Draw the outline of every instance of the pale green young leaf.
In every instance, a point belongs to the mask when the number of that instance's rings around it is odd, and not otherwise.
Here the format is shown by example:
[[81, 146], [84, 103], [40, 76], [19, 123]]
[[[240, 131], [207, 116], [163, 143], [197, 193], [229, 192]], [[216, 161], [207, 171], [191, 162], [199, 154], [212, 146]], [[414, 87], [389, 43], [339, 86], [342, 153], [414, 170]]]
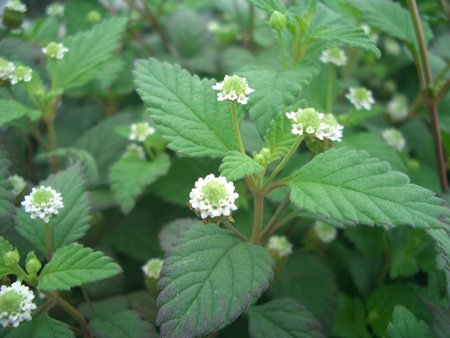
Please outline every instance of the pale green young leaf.
[[70, 338], [75, 338], [75, 335], [67, 324], [58, 320], [52, 318], [45, 312], [37, 315], [33, 317], [31, 321], [26, 321], [22, 323], [16, 328], [12, 329], [4, 338]]
[[91, 248], [85, 247], [78, 243], [74, 243], [56, 250], [50, 262], [44, 268], [40, 274], [38, 288], [42, 290], [68, 290], [73, 287], [82, 285], [91, 282], [100, 280], [111, 277], [121, 272], [120, 266], [114, 262], [109, 257], [98, 251], [93, 251]]
[[285, 114], [278, 114], [271, 123], [264, 138], [265, 146], [269, 148], [271, 153], [271, 160], [274, 161], [281, 158], [286, 155], [299, 136], [291, 133], [292, 123], [287, 118]]
[[[61, 193], [64, 205], [62, 209], [59, 210], [59, 214], [50, 219], [53, 241], [53, 248], [56, 249], [75, 241], [84, 236], [89, 227], [90, 217], [88, 196], [84, 188], [84, 181], [79, 166], [75, 165], [52, 176], [39, 184], [49, 186]], [[18, 232], [37, 248], [41, 253], [46, 253], [45, 227], [43, 221], [39, 219], [31, 219], [29, 214], [22, 208], [18, 211], [17, 219], [16, 219]]]
[[123, 212], [127, 213], [134, 207], [136, 200], [146, 187], [168, 172], [170, 165], [170, 159], [166, 154], [162, 153], [153, 160], [149, 161], [135, 157], [123, 157], [112, 166], [109, 173], [109, 179], [111, 183], [111, 187], [116, 200], [120, 205]]
[[205, 79], [201, 80], [199, 77], [190, 75], [187, 71], [176, 65], [161, 62], [155, 59], [150, 59], [137, 63], [134, 73], [138, 93], [146, 104], [160, 132], [170, 148], [185, 155], [194, 157], [207, 156], [222, 157], [228, 151], [237, 149], [233, 130], [232, 121], [227, 102], [218, 102], [216, 96], [217, 92], [211, 88], [216, 81]]
[[423, 321], [419, 320], [406, 308], [398, 304], [394, 309], [391, 321], [388, 326], [386, 332], [386, 338], [432, 338], [433, 336], [427, 324]]
[[5, 265], [3, 258], [4, 254], [13, 250], [14, 250], [14, 248], [4, 237], [0, 236], [0, 278], [2, 278], [5, 276], [15, 272], [9, 266]]
[[257, 163], [250, 157], [240, 152], [236, 151], [233, 151], [226, 154], [219, 168], [220, 176], [225, 176], [228, 180], [235, 181], [248, 176], [260, 173], [265, 169], [261, 165]]
[[153, 325], [148, 322], [141, 319], [138, 313], [132, 310], [123, 310], [109, 317], [94, 318], [89, 322], [89, 326], [97, 338], [154, 338], [159, 337]]
[[288, 298], [279, 298], [271, 301], [263, 305], [255, 306], [250, 307], [248, 312], [249, 318], [249, 332], [251, 338], [266, 338], [281, 337], [304, 338], [322, 338], [326, 337], [321, 325], [307, 309], [300, 303], [295, 300]]
[[40, 116], [40, 111], [30, 107], [24, 105], [14, 100], [0, 99], [0, 127], [22, 117], [26, 116], [33, 120], [37, 120]]
[[1, 230], [6, 230], [11, 222], [15, 212], [15, 208], [13, 202], [13, 195], [11, 191], [12, 187], [8, 179], [10, 175], [9, 170], [9, 162], [4, 151], [0, 147], [0, 229], [0, 233], [4, 232]]
[[61, 60], [49, 64], [49, 70], [52, 75], [53, 85], [54, 88], [60, 88], [65, 90], [81, 86], [92, 80], [98, 71], [100, 66], [111, 57], [113, 52], [118, 46], [122, 34], [125, 28], [127, 22], [126, 18], [115, 17], [105, 20], [98, 24], [88, 31], [82, 32], [68, 38], [63, 43], [69, 50]]
[[157, 323], [161, 328], [161, 337], [198, 337], [220, 329], [233, 321], [255, 301], [267, 287], [273, 274], [273, 262], [266, 249], [240, 240], [228, 230], [221, 229], [213, 224], [205, 226], [197, 226], [183, 233], [178, 242], [167, 254], [158, 286], [161, 290], [158, 297], [159, 312], [157, 318]]
[[279, 114], [284, 114], [288, 106], [297, 102], [301, 96], [301, 92], [309, 83], [314, 75], [318, 73], [320, 68], [317, 63], [303, 62], [293, 69], [285, 70], [274, 70], [259, 68], [250, 68], [241, 72], [247, 79], [250, 87], [256, 90], [249, 97], [249, 115], [254, 120], [261, 135], [265, 134], [272, 120]]
[[450, 209], [446, 206], [444, 201], [436, 197], [433, 192], [419, 186], [410, 183], [408, 178], [405, 174], [391, 170], [391, 166], [387, 163], [371, 157], [367, 152], [351, 150], [347, 148], [331, 149], [317, 156], [286, 180], [291, 188], [291, 201], [297, 206], [305, 210], [352, 224], [380, 225], [390, 227], [398, 225], [409, 225], [424, 228], [444, 228], [450, 217]]

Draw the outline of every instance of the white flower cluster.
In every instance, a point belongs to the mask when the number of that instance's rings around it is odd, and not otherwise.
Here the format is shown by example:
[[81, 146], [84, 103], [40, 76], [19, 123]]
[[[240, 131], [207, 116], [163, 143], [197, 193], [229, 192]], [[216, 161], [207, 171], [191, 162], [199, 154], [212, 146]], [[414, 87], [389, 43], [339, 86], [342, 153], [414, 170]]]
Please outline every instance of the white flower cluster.
[[320, 58], [320, 61], [324, 63], [332, 63], [336, 65], [337, 66], [342, 66], [346, 65], [347, 61], [347, 57], [345, 53], [342, 49], [336, 48], [331, 48], [333, 49], [329, 49], [322, 51]]
[[142, 270], [147, 278], [158, 279], [160, 275], [163, 263], [163, 259], [154, 258], [149, 260], [148, 260], [145, 265], [142, 266]]
[[30, 82], [32, 78], [32, 69], [28, 67], [22, 66], [17, 66], [9, 77], [9, 80], [12, 85], [14, 85], [21, 82]]
[[387, 112], [390, 117], [394, 122], [398, 122], [403, 120], [407, 118], [409, 112], [408, 109], [408, 101], [406, 96], [401, 94], [397, 94], [390, 100], [387, 106]]
[[55, 2], [47, 6], [46, 10], [46, 14], [50, 16], [58, 17], [62, 17], [64, 14], [64, 5], [60, 3]]
[[313, 226], [313, 230], [317, 237], [324, 243], [329, 243], [335, 239], [337, 235], [337, 229], [332, 226], [322, 222], [318, 221], [316, 221]]
[[26, 5], [24, 4], [19, 0], [10, 0], [5, 4], [5, 8], [16, 12], [25, 13], [27, 9]]
[[199, 178], [195, 183], [195, 187], [191, 191], [189, 196], [190, 198], [189, 202], [190, 208], [194, 210], [198, 216], [199, 216], [203, 219], [217, 218], [223, 216], [227, 217], [230, 216], [231, 212], [237, 209], [235, 202], [239, 195], [235, 191], [235, 187], [233, 182], [228, 182], [224, 176], [215, 177], [212, 173], [203, 178]]
[[232, 101], [236, 101], [241, 104], [244, 105], [248, 103], [248, 95], [254, 92], [254, 90], [248, 86], [247, 80], [236, 75], [231, 75], [233, 76], [226, 75], [223, 82], [219, 82], [215, 84], [212, 88], [220, 92], [217, 95], [217, 100], [220, 101], [228, 100]]
[[63, 58], [65, 54], [70, 50], [61, 43], [51, 42], [46, 46], [47, 47], [42, 48], [42, 52], [48, 57], [53, 59], [57, 59], [59, 60]]
[[14, 63], [2, 58], [0, 58], [0, 80], [9, 80], [10, 76], [14, 73], [15, 69], [15, 67]]
[[13, 175], [8, 178], [9, 181], [12, 186], [12, 192], [15, 197], [16, 197], [23, 191], [26, 186], [26, 182], [25, 181], [21, 176], [17, 175]]
[[382, 136], [389, 145], [395, 148], [399, 152], [403, 150], [406, 145], [406, 142], [401, 131], [398, 130], [393, 128], [388, 128], [390, 129], [386, 129], [382, 132]]
[[286, 117], [291, 121], [292, 125], [291, 133], [295, 135], [301, 135], [305, 134], [310, 137], [315, 137], [321, 140], [327, 139], [334, 142], [339, 142], [342, 140], [344, 127], [338, 123], [333, 115], [320, 113], [313, 108], [306, 108], [304, 109], [299, 109], [295, 112], [287, 112]]
[[38, 188], [33, 188], [31, 193], [25, 197], [24, 201], [22, 201], [22, 205], [27, 213], [30, 213], [32, 219], [38, 218], [42, 219], [46, 223], [48, 223], [51, 217], [58, 214], [60, 209], [64, 207], [63, 201], [60, 193], [56, 192], [53, 188], [46, 186], [41, 186]]
[[18, 327], [21, 322], [25, 320], [27, 321], [31, 320], [31, 311], [35, 310], [37, 306], [33, 303], [34, 295], [32, 291], [26, 286], [17, 281], [10, 286], [1, 285], [0, 294], [0, 323], [4, 328], [11, 327]]
[[280, 258], [292, 254], [292, 250], [293, 246], [285, 236], [271, 236], [269, 239], [267, 247], [271, 252], [275, 253], [276, 256]]
[[372, 106], [375, 102], [371, 91], [363, 87], [352, 87], [346, 95], [346, 98], [350, 100], [350, 102], [354, 105], [357, 110], [365, 109], [370, 111]]
[[154, 128], [150, 126], [148, 122], [139, 122], [141, 123], [136, 123], [132, 124], [130, 128], [130, 132], [128, 138], [130, 141], [134, 141], [143, 142], [147, 139], [147, 137], [155, 133], [155, 129]]

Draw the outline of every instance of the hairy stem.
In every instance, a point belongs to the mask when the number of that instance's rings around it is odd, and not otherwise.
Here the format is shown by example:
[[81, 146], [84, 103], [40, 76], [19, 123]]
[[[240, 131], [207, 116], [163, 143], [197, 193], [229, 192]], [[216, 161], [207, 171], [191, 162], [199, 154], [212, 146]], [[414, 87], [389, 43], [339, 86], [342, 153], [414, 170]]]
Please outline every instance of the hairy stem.
[[245, 155], [245, 150], [242, 139], [240, 131], [238, 118], [237, 107], [235, 102], [230, 102], [229, 106], [232, 116], [233, 127], [240, 152], [244, 153]]
[[264, 194], [260, 191], [255, 191], [254, 194], [254, 220], [252, 234], [251, 238], [251, 242], [255, 244], [260, 244], [262, 228], [263, 217], [264, 205]]
[[236, 235], [242, 240], [244, 241], [248, 241], [248, 238], [243, 234], [228, 221], [224, 221], [223, 223], [226, 228], [231, 231]]
[[286, 155], [278, 165], [269, 177], [267, 181], [266, 186], [271, 183], [274, 178], [275, 178], [284, 167], [289, 160], [294, 154], [297, 150], [303, 139], [303, 137], [299, 137], [297, 140]]
[[279, 205], [277, 209], [267, 224], [265, 228], [262, 233], [261, 237], [264, 238], [266, 233], [277, 220], [282, 211], [283, 211], [288, 204], [290, 199], [290, 194], [288, 193], [283, 200]]
[[91, 337], [90, 329], [89, 328], [85, 319], [81, 313], [74, 307], [73, 306], [58, 295], [54, 296], [53, 294], [53, 296], [58, 306], [64, 310], [65, 311], [78, 322], [80, 326], [87, 336], [87, 337]]

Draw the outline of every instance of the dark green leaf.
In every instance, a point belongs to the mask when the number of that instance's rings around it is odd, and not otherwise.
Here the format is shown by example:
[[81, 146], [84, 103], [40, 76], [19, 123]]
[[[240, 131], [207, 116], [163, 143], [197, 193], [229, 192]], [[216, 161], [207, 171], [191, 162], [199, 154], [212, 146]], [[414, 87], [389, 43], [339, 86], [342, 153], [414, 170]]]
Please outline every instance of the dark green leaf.
[[75, 336], [67, 324], [49, 317], [47, 313], [42, 313], [32, 318], [34, 319], [30, 321], [21, 323], [19, 327], [12, 330], [4, 338], [74, 338]]
[[398, 304], [394, 309], [392, 319], [387, 328], [386, 334], [386, 338], [433, 338], [429, 328], [426, 323], [417, 319], [413, 314], [404, 307]]

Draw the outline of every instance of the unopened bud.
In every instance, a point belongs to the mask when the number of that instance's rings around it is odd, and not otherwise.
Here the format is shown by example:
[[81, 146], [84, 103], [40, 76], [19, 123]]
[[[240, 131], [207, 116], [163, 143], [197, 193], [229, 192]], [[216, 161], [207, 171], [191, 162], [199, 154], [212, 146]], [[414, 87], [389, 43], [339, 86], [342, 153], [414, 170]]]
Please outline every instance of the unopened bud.
[[17, 249], [12, 251], [6, 252], [3, 256], [3, 261], [6, 266], [13, 266], [18, 264], [20, 260], [20, 256], [18, 251]]
[[36, 273], [41, 269], [42, 265], [38, 258], [36, 256], [34, 252], [32, 251], [27, 255], [26, 264], [25, 266], [28, 273], [33, 274], [31, 273]]
[[271, 15], [269, 19], [269, 24], [273, 29], [278, 30], [282, 30], [286, 25], [286, 16], [283, 14], [277, 11], [274, 11]]

